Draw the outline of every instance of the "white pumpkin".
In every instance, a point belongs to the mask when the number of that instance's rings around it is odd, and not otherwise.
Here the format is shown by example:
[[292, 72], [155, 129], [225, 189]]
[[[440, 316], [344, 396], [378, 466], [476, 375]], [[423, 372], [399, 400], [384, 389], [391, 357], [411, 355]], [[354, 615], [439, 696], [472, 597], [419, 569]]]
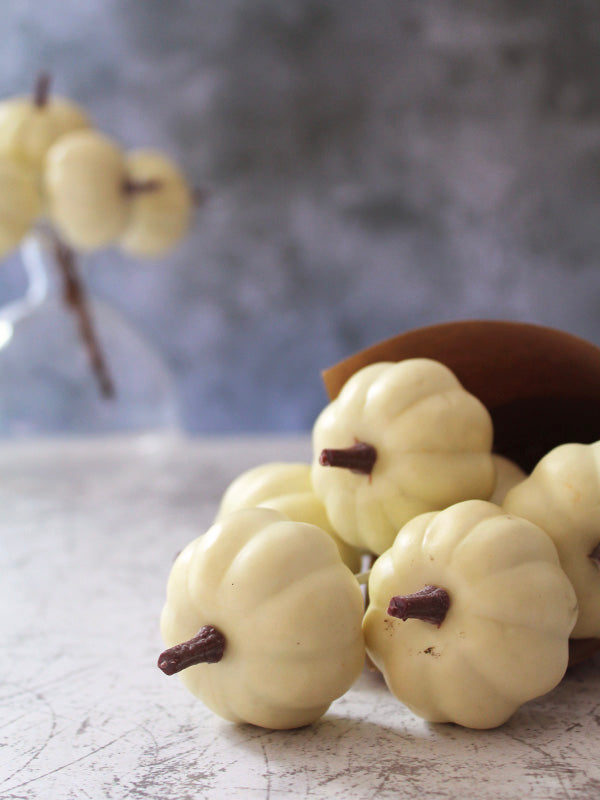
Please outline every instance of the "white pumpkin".
[[120, 247], [133, 256], [153, 258], [163, 255], [181, 240], [189, 228], [194, 203], [193, 194], [184, 176], [175, 163], [159, 151], [147, 149], [141, 149], [125, 153], [125, 163], [129, 190], [130, 207], [127, 225], [119, 240]]
[[161, 617], [161, 631], [168, 648], [159, 659], [159, 666], [170, 675], [178, 670], [186, 687], [218, 715], [235, 722], [247, 722], [267, 728], [283, 729], [304, 726], [318, 719], [335, 699], [344, 694], [360, 674], [364, 661], [364, 645], [361, 628], [363, 609], [362, 591], [351, 572], [342, 562], [331, 538], [317, 526], [292, 521], [271, 508], [247, 508], [228, 514], [182, 551], [172, 567], [167, 586], [167, 599]]
[[70, 132], [90, 128], [91, 124], [87, 115], [81, 107], [65, 98], [54, 95], [50, 95], [38, 103], [33, 95], [8, 98], [0, 103], [0, 153], [21, 163], [38, 173], [42, 170], [44, 160], [48, 150], [59, 138]]
[[380, 554], [391, 545], [400, 527], [417, 514], [439, 509], [468, 498], [489, 498], [494, 488], [495, 472], [491, 451], [493, 433], [491, 417], [480, 401], [464, 389], [450, 369], [435, 360], [419, 358], [396, 362], [381, 362], [364, 367], [349, 379], [338, 396], [320, 414], [314, 425], [312, 481], [315, 492], [324, 504], [334, 529], [348, 544]]
[[600, 638], [600, 442], [589, 444], [567, 443], [554, 448], [539, 461], [528, 478], [514, 487], [506, 496], [503, 506], [507, 512], [521, 515], [543, 528], [552, 539], [557, 549], [562, 567], [573, 584], [579, 602], [579, 616], [572, 634], [573, 638]]
[[113, 244], [122, 233], [128, 221], [129, 203], [124, 187], [127, 178], [124, 157], [120, 147], [107, 137], [95, 131], [80, 131], [62, 136], [49, 150], [45, 161], [44, 182], [49, 216], [67, 243], [76, 250], [91, 251]]
[[370, 604], [363, 625], [368, 656], [383, 674], [390, 691], [416, 714], [431, 722], [454, 722], [471, 728], [490, 728], [502, 724], [525, 702], [550, 691], [563, 678], [569, 657], [569, 637], [577, 616], [576, 595], [559, 562], [558, 555], [550, 537], [532, 522], [504, 513], [501, 508], [489, 502], [472, 500], [416, 517], [401, 529], [392, 547], [376, 560], [369, 579]]

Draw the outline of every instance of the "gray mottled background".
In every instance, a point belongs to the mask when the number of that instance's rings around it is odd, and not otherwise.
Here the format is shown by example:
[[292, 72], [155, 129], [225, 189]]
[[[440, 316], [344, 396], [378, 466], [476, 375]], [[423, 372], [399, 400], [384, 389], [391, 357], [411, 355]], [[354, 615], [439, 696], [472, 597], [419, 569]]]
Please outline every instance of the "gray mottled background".
[[[163, 260], [143, 264], [108, 251], [100, 254], [89, 268], [89, 285], [123, 311], [157, 346], [172, 368], [180, 394], [185, 426], [192, 432], [308, 430], [325, 400], [318, 371], [361, 347], [415, 326], [466, 317], [512, 318], [563, 328], [600, 344], [600, 4], [591, 1], [443, 0], [218, 0], [6, 0], [1, 5], [0, 94], [26, 92], [40, 67], [51, 69], [57, 90], [85, 105], [98, 126], [128, 146], [152, 145], [163, 148], [176, 158], [195, 185], [209, 189], [211, 201], [198, 212], [192, 233], [181, 247]], [[17, 259], [8, 259], [0, 275], [0, 299], [18, 294], [23, 280]]]

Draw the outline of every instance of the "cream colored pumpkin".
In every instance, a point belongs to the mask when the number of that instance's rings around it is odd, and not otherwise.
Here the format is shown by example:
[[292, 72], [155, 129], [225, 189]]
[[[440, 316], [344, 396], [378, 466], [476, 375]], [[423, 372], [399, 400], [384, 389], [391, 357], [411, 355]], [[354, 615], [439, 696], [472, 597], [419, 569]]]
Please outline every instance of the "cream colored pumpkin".
[[79, 106], [64, 98], [51, 95], [43, 105], [37, 105], [32, 98], [23, 96], [8, 99], [0, 103], [0, 153], [16, 160], [39, 173], [42, 169], [44, 160], [48, 150], [60, 137], [75, 130], [88, 129], [91, 125], [88, 116]]
[[44, 184], [50, 217], [67, 243], [78, 250], [91, 251], [114, 243], [123, 231], [128, 221], [129, 203], [124, 188], [126, 179], [125, 160], [120, 147], [107, 137], [95, 131], [80, 131], [62, 136], [49, 150], [45, 161]]
[[572, 634], [573, 638], [600, 637], [600, 441], [589, 445], [572, 443], [560, 445], [552, 450], [540, 460], [528, 478], [516, 486], [507, 494], [503, 506], [507, 512], [521, 515], [543, 528], [549, 535], [557, 548], [562, 567], [573, 584], [579, 602], [579, 616]]
[[[168, 648], [193, 639], [199, 630], [214, 626], [225, 638], [225, 648], [218, 663], [196, 663], [179, 673], [186, 687], [218, 715], [235, 722], [248, 722], [262, 727], [281, 729], [299, 727], [315, 721], [354, 683], [364, 664], [364, 645], [361, 628], [364, 601], [358, 583], [341, 560], [332, 539], [317, 526], [291, 521], [273, 509], [251, 508], [229, 513], [181, 552], [172, 567], [167, 586], [167, 599], [161, 617], [161, 631]], [[162, 654], [159, 665], [171, 656]]]
[[33, 225], [41, 209], [41, 199], [35, 177], [30, 169], [8, 157], [0, 155], [0, 257], [5, 256], [20, 244]]
[[118, 243], [126, 252], [139, 257], [157, 257], [162, 255], [173, 247], [183, 238], [189, 227], [193, 205], [193, 194], [184, 176], [174, 162], [158, 151], [145, 149], [127, 152], [125, 158], [128, 184], [135, 188], [130, 194], [130, 209], [128, 223]]
[[[435, 360], [418, 358], [396, 362], [379, 362], [361, 369], [348, 380], [337, 397], [320, 414], [313, 427], [313, 453], [312, 482], [316, 494], [324, 504], [334, 529], [350, 545], [380, 554], [391, 545], [399, 528], [417, 514], [440, 509], [464, 499], [489, 497], [494, 487], [495, 473], [491, 450], [493, 432], [490, 415], [480, 401], [464, 389], [450, 369]], [[325, 453], [354, 450], [358, 461], [349, 468], [324, 465]], [[374, 448], [375, 458], [372, 468], [360, 470], [360, 461], [368, 454], [356, 451], [363, 445]]]
[[332, 537], [345, 564], [355, 573], [360, 570], [362, 557], [360, 552], [343, 541], [335, 532], [328, 518], [324, 507], [313, 491], [310, 477], [311, 469], [309, 464], [298, 462], [289, 463], [281, 462], [272, 462], [254, 467], [240, 474], [227, 488], [222, 498], [217, 516], [217, 520], [229, 513], [240, 508], [260, 506], [276, 509], [294, 521], [305, 522], [319, 526]]
[[[383, 674], [391, 691], [414, 713], [432, 722], [454, 722], [471, 728], [490, 728], [502, 724], [525, 702], [550, 691], [563, 678], [568, 662], [568, 638], [577, 617], [575, 592], [559, 564], [557, 551], [548, 535], [531, 522], [502, 512], [496, 504], [472, 499], [413, 519], [400, 531], [392, 547], [375, 562], [369, 580], [370, 603], [363, 624], [368, 655]], [[388, 613], [388, 607], [402, 608], [400, 600], [427, 587], [445, 590], [449, 599], [445, 616], [439, 613], [433, 622], [418, 618], [398, 619]], [[430, 592], [426, 603], [418, 599], [423, 615], [429, 602], [432, 616], [434, 595]]]

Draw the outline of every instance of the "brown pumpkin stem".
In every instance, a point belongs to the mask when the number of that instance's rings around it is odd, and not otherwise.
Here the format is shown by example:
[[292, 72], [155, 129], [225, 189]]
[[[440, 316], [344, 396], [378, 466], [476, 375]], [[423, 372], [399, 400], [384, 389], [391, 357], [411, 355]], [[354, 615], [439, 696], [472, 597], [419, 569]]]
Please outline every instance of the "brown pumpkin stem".
[[356, 444], [350, 447], [341, 449], [323, 449], [319, 458], [319, 464], [323, 466], [339, 467], [348, 469], [353, 472], [366, 475], [370, 475], [377, 459], [377, 451], [373, 445], [363, 442], [356, 442]]
[[33, 97], [33, 102], [34, 106], [41, 109], [47, 105], [49, 99], [51, 78], [49, 73], [47, 71], [43, 71], [37, 76], [34, 88]]
[[204, 625], [194, 637], [187, 641], [176, 645], [162, 652], [158, 659], [157, 665], [166, 675], [172, 675], [194, 665], [202, 663], [217, 663], [222, 659], [226, 644], [225, 636], [216, 628], [211, 625]]
[[124, 194], [131, 195], [154, 192], [161, 188], [162, 183], [159, 179], [153, 178], [142, 180], [127, 179], [123, 182], [122, 189]]
[[106, 398], [113, 398], [115, 394], [115, 388], [106, 362], [96, 335], [83, 283], [79, 275], [74, 251], [53, 234], [52, 239], [55, 261], [61, 273], [63, 281], [63, 294], [66, 305], [70, 308], [77, 317], [80, 335], [87, 349], [90, 363], [102, 396]]
[[[144, 180], [127, 179], [123, 182], [122, 189], [123, 193], [128, 196], [145, 193], [150, 193], [159, 190], [162, 185], [162, 181], [156, 178], [151, 178]], [[203, 206], [207, 201], [209, 197], [209, 193], [206, 189], [198, 188], [193, 188], [191, 192], [192, 198], [192, 204], [196, 207]]]
[[589, 558], [594, 562], [596, 566], [600, 569], [600, 542], [589, 555]]
[[387, 614], [401, 620], [416, 619], [428, 622], [439, 627], [445, 619], [450, 605], [450, 596], [443, 588], [427, 585], [421, 590], [410, 595], [392, 597], [387, 610]]

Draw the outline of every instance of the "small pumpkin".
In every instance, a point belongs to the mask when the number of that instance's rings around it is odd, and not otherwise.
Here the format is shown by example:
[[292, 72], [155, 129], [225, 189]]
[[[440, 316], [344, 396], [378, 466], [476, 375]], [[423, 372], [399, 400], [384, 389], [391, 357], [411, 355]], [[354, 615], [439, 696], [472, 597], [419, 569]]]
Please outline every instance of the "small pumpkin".
[[573, 639], [600, 638], [600, 441], [590, 444], [567, 443], [554, 448], [539, 461], [528, 478], [515, 486], [506, 496], [503, 506], [508, 513], [519, 514], [543, 528], [551, 538], [556, 546], [562, 567], [570, 579], [578, 598], [579, 614], [572, 635]]
[[324, 507], [312, 489], [310, 464], [299, 462], [272, 462], [256, 466], [240, 474], [227, 488], [221, 500], [216, 520], [239, 508], [261, 506], [276, 509], [294, 521], [305, 522], [318, 526], [329, 534], [337, 546], [340, 556], [346, 565], [355, 573], [360, 570], [362, 557], [360, 551], [350, 546], [336, 534], [328, 518]]
[[185, 178], [175, 163], [158, 151], [149, 149], [140, 149], [125, 153], [125, 167], [127, 174], [127, 187], [137, 187], [131, 194], [128, 222], [118, 242], [120, 247], [133, 256], [151, 258], [160, 256], [175, 246], [186, 233], [190, 223], [194, 201], [192, 192]]
[[47, 199], [49, 215], [67, 243], [77, 250], [91, 251], [114, 243], [124, 230], [128, 220], [129, 202], [125, 187], [127, 178], [124, 156], [119, 146], [100, 132], [83, 130], [68, 134], [57, 140], [47, 153], [44, 172], [44, 186]]
[[569, 659], [568, 641], [578, 613], [575, 592], [560, 565], [557, 552], [548, 534], [529, 521], [504, 513], [496, 504], [474, 499], [414, 518], [401, 529], [392, 547], [376, 560], [369, 579], [370, 604], [363, 623], [368, 656], [384, 676], [389, 689], [416, 714], [431, 722], [454, 722], [470, 728], [492, 728], [505, 722], [523, 703], [550, 691], [563, 678]]
[[379, 554], [391, 546], [400, 527], [416, 515], [471, 498], [489, 498], [494, 488], [495, 470], [491, 452], [493, 432], [489, 413], [478, 399], [464, 389], [450, 369], [435, 360], [420, 358], [394, 362], [380, 362], [364, 367], [350, 377], [337, 397], [321, 413], [314, 424], [312, 480], [315, 492], [324, 504], [331, 522], [338, 534], [351, 545]]
[[364, 664], [364, 644], [361, 628], [364, 601], [357, 580], [342, 562], [331, 538], [317, 526], [291, 521], [272, 508], [248, 508], [229, 513], [181, 552], [172, 567], [167, 586], [167, 599], [161, 615], [161, 631], [168, 648], [159, 658], [159, 667], [169, 674], [179, 672], [186, 687], [218, 715], [237, 723], [247, 722], [267, 728], [282, 729], [304, 726], [318, 719], [356, 680]]
[[46, 154], [50, 147], [62, 136], [73, 131], [90, 128], [91, 124], [87, 115], [81, 107], [67, 99], [50, 93], [50, 77], [44, 73], [39, 76], [35, 89], [31, 96], [21, 96], [8, 98], [0, 103], [0, 153], [31, 169], [37, 174], [41, 172]]

